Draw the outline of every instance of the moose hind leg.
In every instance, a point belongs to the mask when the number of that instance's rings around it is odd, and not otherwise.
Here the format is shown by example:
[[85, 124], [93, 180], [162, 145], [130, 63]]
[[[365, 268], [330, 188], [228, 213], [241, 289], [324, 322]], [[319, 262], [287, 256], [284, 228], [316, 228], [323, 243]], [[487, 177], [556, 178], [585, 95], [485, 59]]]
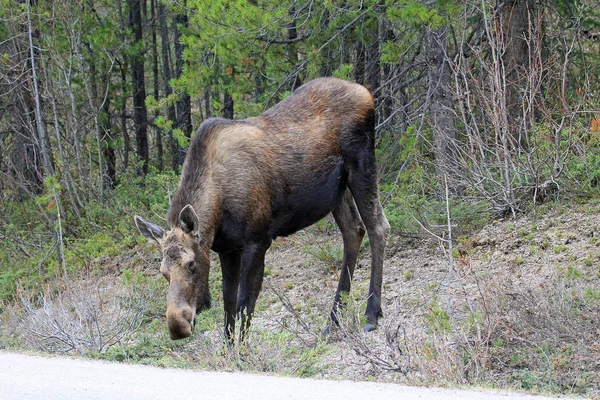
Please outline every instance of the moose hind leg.
[[371, 248], [371, 274], [366, 311], [365, 313], [367, 321], [364, 327], [365, 331], [370, 331], [376, 329], [378, 317], [382, 316], [381, 302], [382, 277], [384, 256], [387, 239], [390, 230], [390, 226], [384, 214], [378, 196], [377, 171], [374, 154], [363, 154], [364, 158], [358, 162], [354, 163], [354, 167], [351, 172], [348, 184], [352, 193], [362, 220], [366, 226]]
[[342, 304], [342, 296], [350, 291], [351, 285], [360, 247], [366, 231], [353, 198], [349, 190], [346, 190], [339, 206], [332, 211], [333, 216], [342, 234], [344, 252], [339, 281], [339, 282], [330, 316], [332, 324], [339, 325], [337, 314]]

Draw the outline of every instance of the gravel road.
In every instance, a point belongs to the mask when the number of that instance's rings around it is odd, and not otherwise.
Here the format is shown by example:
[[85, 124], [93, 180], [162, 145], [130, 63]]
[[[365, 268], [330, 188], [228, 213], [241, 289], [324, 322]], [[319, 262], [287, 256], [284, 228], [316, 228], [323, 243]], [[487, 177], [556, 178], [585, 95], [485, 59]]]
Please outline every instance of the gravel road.
[[234, 399], [253, 400], [284, 399], [335, 399], [354, 400], [380, 399], [427, 400], [437, 399], [452, 400], [473, 400], [477, 399], [496, 400], [544, 400], [550, 397], [482, 391], [411, 387], [380, 383], [343, 381], [328, 381], [255, 375], [233, 372], [205, 372], [175, 369], [163, 369], [154, 367], [55, 357], [51, 358], [19, 354], [0, 352], [0, 399], [145, 399]]

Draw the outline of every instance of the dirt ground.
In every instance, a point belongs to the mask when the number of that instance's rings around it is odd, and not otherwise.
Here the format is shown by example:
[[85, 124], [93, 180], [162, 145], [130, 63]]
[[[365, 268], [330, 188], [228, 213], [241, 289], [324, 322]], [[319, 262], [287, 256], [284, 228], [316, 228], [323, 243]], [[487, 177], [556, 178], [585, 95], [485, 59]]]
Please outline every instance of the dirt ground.
[[[428, 384], [435, 382], [459, 383], [481, 383], [501, 387], [515, 386], [528, 390], [566, 391], [576, 387], [598, 394], [600, 389], [600, 219], [599, 208], [593, 205], [574, 206], [570, 209], [547, 210], [543, 217], [527, 216], [494, 222], [475, 234], [460, 238], [450, 251], [447, 244], [427, 233], [397, 235], [390, 240], [385, 265], [382, 303], [385, 316], [375, 332], [364, 334], [351, 323], [361, 317], [360, 307], [366, 300], [370, 266], [368, 246], [364, 246], [356, 271], [347, 320], [329, 339], [331, 350], [322, 359], [317, 376], [325, 378], [367, 379]], [[297, 332], [311, 330], [317, 333], [325, 322], [337, 284], [337, 275], [334, 268], [341, 259], [341, 238], [335, 229], [320, 229], [311, 228], [293, 237], [280, 240], [268, 254], [266, 264], [269, 271], [255, 325], [275, 328], [285, 326]], [[279, 300], [268, 300], [275, 295]]]
[[[212, 255], [211, 286], [213, 308], [203, 314], [191, 339], [172, 343], [168, 338], [164, 316], [164, 297], [167, 285], [158, 275], [160, 252], [150, 244], [138, 245], [123, 257], [96, 261], [97, 267], [113, 278], [98, 281], [116, 282], [115, 276], [124, 281], [125, 271], [135, 269], [149, 278], [156, 301], [135, 333], [128, 334], [94, 357], [156, 365], [231, 371], [237, 370], [326, 379], [372, 380], [417, 385], [454, 386], [479, 386], [543, 393], [558, 393], [600, 397], [600, 205], [588, 204], [544, 209], [544, 214], [495, 221], [476, 233], [455, 238], [452, 245], [426, 232], [393, 232], [386, 252], [382, 298], [383, 317], [377, 330], [365, 334], [361, 329], [361, 319], [365, 306], [370, 273], [370, 253], [367, 241], [362, 246], [351, 292], [339, 327], [326, 336], [322, 336], [333, 301], [343, 252], [341, 235], [329, 219], [287, 238], [278, 239], [267, 254], [264, 283], [253, 321], [248, 347], [228, 351], [223, 345], [220, 271], [216, 255]], [[4, 326], [0, 331], [5, 338], [25, 330], [33, 332], [32, 319], [7, 318], [24, 310], [4, 312]], [[6, 349], [23, 344], [4, 340]], [[97, 295], [99, 306], [100, 310], [106, 297]], [[453, 224], [453, 236], [462, 228]], [[447, 236], [441, 227], [436, 234]], [[149, 284], [138, 289], [145, 293]]]

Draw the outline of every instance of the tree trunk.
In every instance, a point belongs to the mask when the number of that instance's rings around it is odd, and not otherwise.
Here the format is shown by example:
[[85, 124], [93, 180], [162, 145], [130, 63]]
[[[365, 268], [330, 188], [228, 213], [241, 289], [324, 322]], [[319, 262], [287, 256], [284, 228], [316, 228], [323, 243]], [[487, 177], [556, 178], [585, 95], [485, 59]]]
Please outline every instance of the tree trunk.
[[[165, 5], [159, 0], [158, 5], [159, 18], [161, 29], [161, 54], [163, 70], [163, 78], [164, 96], [168, 98], [173, 93], [170, 85], [170, 81], [172, 77], [171, 58], [171, 53], [168, 26]], [[171, 127], [169, 131], [169, 141], [171, 149], [171, 169], [176, 172], [179, 170], [179, 146], [173, 134], [172, 130], [176, 121], [176, 115], [175, 108], [172, 103], [169, 102], [167, 106], [167, 118], [171, 123]]]
[[[382, 108], [381, 112], [382, 116], [380, 120], [385, 121], [391, 116], [393, 107], [393, 98], [395, 81], [393, 78], [393, 66], [389, 63], [384, 65], [382, 69], [383, 79], [381, 94], [382, 100], [381, 104]], [[382, 44], [389, 41], [395, 41], [395, 37], [394, 33], [386, 19], [382, 15], [379, 22], [379, 33], [380, 41]]]
[[380, 105], [382, 94], [382, 90], [380, 89], [381, 83], [381, 69], [380, 58], [381, 54], [380, 49], [378, 27], [378, 22], [370, 33], [370, 43], [367, 44], [367, 54], [366, 77], [367, 86], [373, 94], [377, 116], [376, 123], [377, 125], [382, 120], [379, 114], [380, 110], [379, 104]]
[[[188, 25], [188, 19], [186, 13], [177, 13], [174, 18], [174, 28], [175, 36], [174, 40], [175, 44], [175, 51], [176, 65], [175, 78], [178, 79], [182, 76], [184, 63], [183, 56], [183, 45], [181, 42], [181, 28], [186, 28]], [[187, 138], [191, 137], [192, 128], [191, 117], [191, 100], [189, 94], [185, 92], [180, 95], [180, 96], [177, 102], [177, 113], [176, 128], [180, 129]], [[180, 148], [179, 155], [179, 165], [182, 165], [185, 157], [185, 152]]]
[[143, 39], [142, 29], [141, 6], [140, 0], [128, 0], [130, 9], [130, 26], [134, 35], [134, 46], [139, 49], [132, 57], [132, 73], [133, 95], [134, 121], [136, 133], [136, 138], [137, 154], [140, 165], [137, 172], [139, 176], [148, 174], [149, 151], [147, 129], [147, 111], [145, 103], [146, 94], [145, 87], [144, 60], [143, 50], [139, 50]]
[[[101, 134], [101, 141], [104, 161], [103, 182], [105, 188], [110, 189], [115, 188], [117, 184], [116, 171], [116, 164], [115, 145], [112, 133], [112, 126], [110, 116], [110, 94], [108, 94], [102, 106], [102, 109], [99, 114], [99, 122]], [[111, 93], [107, 86], [110, 84], [110, 78], [106, 67], [103, 76], [103, 83], [107, 89], [107, 93]]]
[[362, 41], [358, 41], [355, 47], [356, 56], [355, 59], [354, 78], [356, 82], [362, 85], [365, 83], [365, 72], [366, 50], [365, 46]]
[[234, 102], [232, 96], [228, 93], [224, 93], [223, 98], [223, 118], [229, 119], [233, 119], [234, 117]]
[[527, 120], [524, 115], [523, 107], [524, 91], [527, 89], [530, 53], [528, 44], [535, 32], [535, 0], [509, 0], [502, 2], [500, 13], [502, 33], [505, 52], [503, 58], [506, 83], [506, 106], [508, 113], [508, 127], [514, 146], [520, 150], [526, 150], [528, 146], [528, 134], [529, 128], [526, 124]]
[[124, 59], [121, 68], [121, 88], [120, 117], [120, 124], [124, 142], [123, 164], [124, 164], [123, 168], [126, 170], [128, 166], [129, 155], [131, 148], [130, 138], [128, 133], [126, 112], [127, 104], [127, 97], [128, 92], [127, 87], [127, 63]]
[[[34, 50], [33, 37], [33, 25], [31, 19], [31, 1], [27, 0], [27, 18], [28, 34], [30, 54], [30, 60], [33, 95], [35, 106], [35, 112], [36, 126], [39, 136], [46, 179], [47, 178], [54, 176], [54, 168], [53, 161], [49, 152], [50, 151], [48, 146], [49, 142], [42, 120], [40, 93], [37, 80], [38, 79], [37, 72], [36, 58]], [[62, 266], [65, 280], [67, 279], [67, 271], [64, 262], [64, 255], [62, 237], [62, 231], [60, 227], [60, 208], [55, 188], [51, 187], [58, 214], [50, 213], [49, 218], [56, 248], [58, 264]], [[54, 227], [58, 218], [59, 228]]]
[[[123, 168], [125, 171], [128, 167], [129, 155], [131, 146], [130, 144], [130, 140], [127, 128], [126, 110], [127, 104], [127, 70], [128, 66], [127, 57], [123, 55], [123, 58], [119, 64], [121, 76], [121, 87], [120, 116], [120, 126], [124, 141], [123, 158]], [[122, 9], [122, 1], [118, 0], [118, 10], [120, 21], [120, 33], [121, 41], [125, 44], [125, 21]]]
[[[151, 0], [150, 4], [151, 8], [151, 16], [152, 20], [151, 25], [152, 52], [153, 68], [153, 93], [155, 101], [158, 102], [159, 98], [159, 69], [156, 26], [157, 18], [155, 6], [156, 0]], [[162, 172], [163, 168], [163, 150], [161, 128], [157, 126], [155, 128], [155, 136], [157, 151], [157, 169]], [[159, 116], [158, 110], [156, 110], [154, 115], [155, 119]]]
[[31, 131], [28, 126], [25, 115], [19, 118], [20, 121], [15, 124], [18, 128], [18, 132], [13, 136], [12, 151], [11, 150], [12, 177], [16, 185], [16, 196], [18, 201], [22, 201], [32, 196], [39, 195], [42, 191], [43, 180], [40, 172], [42, 168], [41, 163], [41, 158], [37, 152], [38, 147]]
[[212, 112], [211, 95], [211, 91], [210, 87], [207, 87], [204, 92], [204, 104], [206, 116], [207, 119], [212, 117]]
[[[31, 77], [33, 95], [35, 123], [41, 150], [43, 163], [46, 177], [54, 174], [54, 162], [47, 134], [42, 120], [40, 91], [38, 87], [38, 79], [36, 62], [39, 57], [38, 48], [33, 45], [34, 37], [39, 38], [39, 32], [33, 28], [31, 17], [31, 1], [27, 1], [27, 15], [29, 48]], [[36, 5], [35, 0], [32, 5]]]
[[[298, 62], [297, 45], [294, 41], [298, 38], [298, 34], [296, 24], [296, 12], [295, 7], [292, 6], [289, 11], [289, 14], [292, 20], [287, 28], [287, 40], [288, 38], [287, 51], [288, 59], [291, 66], [291, 70], [294, 70]], [[299, 71], [292, 79], [291, 88], [290, 88], [292, 92], [297, 88], [302, 85], [302, 81]]]
[[436, 171], [442, 183], [445, 175], [451, 187], [456, 189], [459, 184], [458, 180], [457, 139], [456, 124], [452, 107], [452, 97], [449, 85], [451, 77], [450, 70], [446, 57], [448, 42], [448, 28], [444, 27], [435, 30], [429, 30], [426, 35], [426, 46], [428, 66], [428, 91], [429, 107], [432, 129], [432, 140]]

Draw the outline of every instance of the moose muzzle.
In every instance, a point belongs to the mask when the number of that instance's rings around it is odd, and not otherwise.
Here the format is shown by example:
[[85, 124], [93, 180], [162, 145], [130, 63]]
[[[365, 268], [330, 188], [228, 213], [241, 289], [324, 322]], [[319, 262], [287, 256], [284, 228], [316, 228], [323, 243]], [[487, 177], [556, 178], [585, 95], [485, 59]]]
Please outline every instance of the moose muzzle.
[[166, 313], [170, 338], [173, 340], [183, 339], [190, 336], [192, 331], [192, 325], [195, 314], [194, 310], [188, 306], [184, 306], [179, 309], [175, 309], [169, 308]]

